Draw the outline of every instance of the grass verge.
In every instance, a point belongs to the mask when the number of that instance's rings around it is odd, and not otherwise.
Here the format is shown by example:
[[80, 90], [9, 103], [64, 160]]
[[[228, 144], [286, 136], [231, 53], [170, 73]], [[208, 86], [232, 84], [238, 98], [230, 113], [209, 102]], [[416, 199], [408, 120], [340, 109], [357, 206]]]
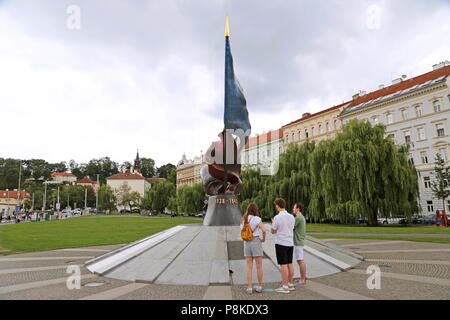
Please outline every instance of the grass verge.
[[201, 223], [201, 219], [180, 217], [176, 218], [164, 217], [159, 218], [145, 217], [118, 217], [110, 219], [103, 217], [89, 216], [91, 217], [84, 217], [53, 221], [22, 223], [19, 224], [0, 226], [0, 255], [8, 255], [12, 254], [70, 248], [128, 243], [148, 236], [178, 225], [183, 224]]

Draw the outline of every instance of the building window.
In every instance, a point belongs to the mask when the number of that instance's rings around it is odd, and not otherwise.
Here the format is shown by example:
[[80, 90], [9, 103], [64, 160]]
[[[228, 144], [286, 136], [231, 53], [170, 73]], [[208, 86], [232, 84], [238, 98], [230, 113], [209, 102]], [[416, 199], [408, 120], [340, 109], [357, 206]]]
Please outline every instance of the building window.
[[424, 183], [425, 189], [427, 189], [431, 188], [431, 181], [430, 177], [424, 177]]
[[416, 117], [421, 117], [422, 115], [422, 107], [420, 106], [416, 106], [415, 109]]
[[437, 100], [433, 102], [434, 113], [435, 112], [440, 112], [441, 110], [441, 106], [439, 101]]
[[406, 144], [410, 144], [411, 142], [411, 135], [409, 130], [404, 132], [405, 138], [405, 142]]
[[286, 135], [286, 141], [288, 144], [289, 140], [289, 135]]
[[433, 213], [434, 213], [434, 210], [433, 201], [427, 201], [427, 206], [428, 212]]
[[393, 115], [392, 113], [387, 113], [386, 116], [387, 124], [392, 124], [394, 122]]
[[309, 135], [308, 130], [305, 130], [305, 139], [308, 139], [309, 137]]
[[408, 111], [407, 109], [403, 109], [401, 112], [402, 114], [402, 118], [403, 120], [407, 120], [408, 118]]
[[292, 133], [292, 141], [295, 141], [295, 135], [296, 134]]
[[330, 123], [328, 123], [326, 124], [327, 132], [331, 132], [331, 128]]
[[439, 151], [439, 153], [444, 161], [448, 161], [448, 159], [447, 148], [440, 148]]
[[378, 116], [374, 116], [373, 119], [373, 121], [374, 125], [378, 125], [379, 123], [379, 117]]
[[315, 129], [316, 128], [312, 127], [312, 137], [316, 136], [315, 135]]
[[299, 130], [298, 133], [298, 140], [301, 140], [301, 130]]
[[436, 126], [437, 132], [437, 136], [439, 137], [443, 137], [445, 136], [445, 132], [443, 124], [437, 124]]
[[339, 129], [339, 125], [338, 120], [335, 120], [334, 123], [334, 130], [338, 130]]
[[321, 125], [319, 125], [319, 134], [323, 134], [324, 132], [324, 127]]
[[420, 153], [421, 158], [422, 162], [422, 164], [428, 164], [428, 160], [427, 153], [428, 152], [424, 151]]
[[409, 157], [409, 163], [414, 166], [415, 165], [414, 160], [414, 158], [412, 154], [410, 154]]
[[425, 129], [423, 128], [418, 128], [418, 137], [419, 141], [421, 141], [426, 140]]

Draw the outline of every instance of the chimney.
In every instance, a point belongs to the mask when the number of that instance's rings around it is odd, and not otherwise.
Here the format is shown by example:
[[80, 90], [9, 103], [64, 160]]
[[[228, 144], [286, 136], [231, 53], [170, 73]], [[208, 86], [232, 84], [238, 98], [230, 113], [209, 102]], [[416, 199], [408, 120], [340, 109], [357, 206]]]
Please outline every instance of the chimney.
[[302, 115], [302, 119], [307, 117], [311, 116], [311, 113], [305, 113]]
[[353, 95], [352, 99], [355, 100], [359, 98], [360, 96], [360, 95], [358, 92], [357, 94]]
[[384, 84], [380, 84], [379, 86], [379, 90], [384, 89], [385, 85], [384, 87]]

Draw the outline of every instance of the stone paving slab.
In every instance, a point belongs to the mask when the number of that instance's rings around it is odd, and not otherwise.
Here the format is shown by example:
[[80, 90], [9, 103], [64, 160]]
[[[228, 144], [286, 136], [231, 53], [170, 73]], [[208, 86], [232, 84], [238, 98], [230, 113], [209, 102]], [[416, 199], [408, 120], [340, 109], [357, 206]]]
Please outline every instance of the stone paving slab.
[[431, 260], [429, 263], [426, 261], [422, 261], [422, 263], [405, 263], [389, 261], [382, 261], [378, 262], [374, 261], [366, 261], [359, 267], [362, 269], [367, 269], [371, 265], [375, 265], [379, 266], [382, 272], [386, 272], [399, 273], [408, 275], [423, 276], [431, 277], [441, 279], [450, 279], [450, 261], [441, 261], [447, 264], [434, 264]]
[[176, 286], [170, 285], [150, 284], [142, 288], [132, 292], [115, 299], [120, 300], [187, 300], [202, 300], [209, 286], [192, 286], [180, 285]]
[[[0, 294], [0, 300], [68, 300], [79, 299], [83, 297], [128, 284], [130, 282], [113, 279], [109, 279], [102, 277], [94, 276], [93, 278], [82, 280], [80, 289], [69, 290], [67, 287], [65, 282], [53, 285], [44, 286], [5, 294]], [[87, 283], [91, 283], [93, 282], [104, 282], [105, 284], [99, 287], [84, 287], [83, 285]]]
[[445, 286], [441, 286], [433, 284], [426, 284], [412, 281], [393, 279], [381, 278], [381, 290], [369, 290], [367, 287], [367, 280], [370, 275], [362, 274], [357, 274], [349, 272], [344, 272], [339, 274], [331, 275], [316, 279], [314, 281], [348, 291], [353, 292], [376, 299], [385, 300], [433, 300], [450, 299], [450, 290]]
[[[47, 270], [43, 271], [23, 272], [12, 274], [6, 274], [0, 275], [0, 287], [13, 285], [39, 281], [49, 280], [59, 278], [69, 277], [72, 273], [66, 273], [67, 269], [63, 268], [64, 269]], [[91, 274], [87, 269], [80, 267], [81, 274], [86, 275]]]

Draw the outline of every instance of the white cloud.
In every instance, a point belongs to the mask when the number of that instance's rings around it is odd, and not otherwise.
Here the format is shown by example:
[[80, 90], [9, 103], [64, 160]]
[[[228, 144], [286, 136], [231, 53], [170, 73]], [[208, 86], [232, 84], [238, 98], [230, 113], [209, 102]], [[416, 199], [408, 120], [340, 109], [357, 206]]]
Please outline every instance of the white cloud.
[[[450, 58], [450, 45], [445, 40], [450, 32], [450, 3], [439, 0], [401, 0], [393, 1], [357, 0], [283, 1], [283, 7], [276, 1], [215, 2], [177, 1], [108, 1], [108, 7], [100, 0], [56, 1], [42, 0], [37, 7], [34, 2], [24, 0], [0, 4], [0, 133], [15, 139], [4, 139], [0, 145], [0, 157], [41, 158], [54, 162], [75, 159], [78, 163], [107, 155], [119, 162], [132, 160], [138, 147], [142, 156], [154, 158], [158, 164], [177, 163], [183, 152], [192, 157], [207, 149], [223, 126], [223, 24], [226, 13], [231, 17], [232, 44], [236, 73], [245, 91], [254, 134], [272, 130], [297, 119], [305, 112], [316, 112], [348, 100], [359, 90], [375, 90], [377, 86], [403, 74], [414, 75], [430, 71], [433, 64]], [[67, 30], [67, 7], [70, 3], [81, 7], [81, 30]]]

